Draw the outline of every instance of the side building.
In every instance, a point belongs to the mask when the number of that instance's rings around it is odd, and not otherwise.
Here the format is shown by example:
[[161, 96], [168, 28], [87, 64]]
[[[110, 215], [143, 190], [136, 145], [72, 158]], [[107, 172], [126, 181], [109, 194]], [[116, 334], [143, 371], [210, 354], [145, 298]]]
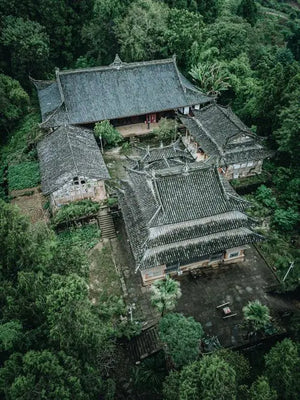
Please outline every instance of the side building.
[[249, 204], [239, 197], [214, 166], [208, 166], [198, 163], [193, 163], [182, 166], [150, 171], [132, 169], [128, 170], [128, 179], [122, 181], [119, 191], [119, 202], [136, 265], [136, 270], [140, 271], [143, 285], [151, 284], [154, 280], [163, 278], [168, 274], [177, 275], [193, 269], [209, 266], [216, 266], [222, 263], [232, 263], [244, 260], [244, 252], [246, 245], [264, 239], [252, 230], [253, 221], [244, 213]]
[[193, 112], [194, 116], [180, 116], [180, 120], [184, 125], [186, 129], [186, 134], [183, 140], [188, 149], [194, 157], [196, 161], [202, 161], [213, 155], [219, 159], [219, 164], [222, 168], [222, 173], [229, 179], [235, 179], [260, 174], [262, 171], [263, 160], [271, 156], [271, 152], [266, 150], [263, 145], [261, 139], [257, 136], [234, 114], [230, 108], [226, 108], [214, 103]]
[[105, 181], [110, 178], [108, 171], [99, 148], [92, 132], [78, 127], [66, 126], [57, 129], [39, 142], [37, 147], [40, 166], [42, 189], [44, 195], [49, 195], [51, 208], [54, 210], [64, 204], [74, 201], [84, 199], [91, 199], [95, 201], [100, 201], [106, 198]]
[[178, 70], [175, 58], [143, 62], [124, 63], [117, 55], [114, 62], [110, 66], [61, 71], [56, 69], [56, 79], [52, 81], [44, 81], [32, 80], [37, 89], [41, 112], [42, 120], [41, 126], [45, 128], [51, 128], [68, 124], [73, 125], [87, 125], [108, 119], [116, 127], [142, 123], [150, 128], [150, 124], [156, 124], [161, 117], [174, 116], [174, 110], [187, 114], [193, 109], [200, 108], [200, 104], [208, 104], [213, 98], [205, 95], [192, 85]]

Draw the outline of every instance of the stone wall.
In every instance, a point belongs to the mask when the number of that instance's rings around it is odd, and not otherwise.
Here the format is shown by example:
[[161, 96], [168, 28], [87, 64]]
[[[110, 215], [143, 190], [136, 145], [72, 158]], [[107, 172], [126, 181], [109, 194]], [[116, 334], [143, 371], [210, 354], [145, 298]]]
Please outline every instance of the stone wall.
[[105, 188], [104, 181], [82, 177], [75, 177], [73, 180], [66, 183], [59, 189], [51, 194], [50, 198], [50, 202], [52, 209], [54, 209], [68, 203], [84, 199], [90, 199], [94, 201], [100, 201], [106, 199], [106, 192]]

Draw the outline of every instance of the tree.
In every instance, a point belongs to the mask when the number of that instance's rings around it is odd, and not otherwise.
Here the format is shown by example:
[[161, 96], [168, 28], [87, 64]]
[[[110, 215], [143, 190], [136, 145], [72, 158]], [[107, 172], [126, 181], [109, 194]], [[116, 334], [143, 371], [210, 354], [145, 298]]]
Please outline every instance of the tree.
[[205, 356], [199, 361], [193, 363], [183, 368], [180, 375], [179, 400], [188, 400], [193, 399], [210, 400], [214, 399], [223, 400], [236, 400], [236, 374], [233, 368], [231, 367], [223, 360], [216, 355], [212, 355], [210, 356]]
[[267, 306], [261, 304], [259, 300], [254, 300], [256, 301], [249, 302], [243, 309], [244, 318], [249, 325], [249, 327], [255, 331], [259, 331], [264, 329], [270, 322], [271, 316], [270, 318], [269, 309]]
[[116, 26], [116, 33], [121, 49], [121, 56], [127, 61], [151, 60], [164, 57], [167, 55], [164, 36], [167, 26], [168, 7], [164, 4], [160, 2], [149, 0], [136, 0], [129, 7], [127, 14], [123, 20], [119, 20]]
[[[75, 274], [71, 274], [65, 277], [53, 274], [51, 278], [49, 286], [49, 292], [45, 299], [49, 329], [49, 334], [51, 341], [69, 354], [71, 354], [89, 362], [99, 359], [102, 357], [103, 361], [102, 369], [104, 367], [106, 359], [110, 357], [114, 347], [112, 326], [108, 323], [101, 321], [92, 306], [88, 298], [88, 288], [84, 279], [79, 277]], [[95, 354], [98, 355], [95, 360]]]
[[[52, 352], [47, 349], [42, 351], [29, 351], [23, 357], [21, 354], [15, 353], [5, 362], [4, 367], [0, 373], [0, 387], [2, 391], [7, 399], [24, 400], [30, 399], [37, 400], [51, 400], [62, 399], [67, 400], [71, 399], [80, 400], [87, 398], [82, 386], [81, 379], [82, 372], [78, 361], [62, 352]], [[102, 388], [102, 381], [98, 381], [98, 388], [99, 392]]]
[[8, 130], [12, 129], [19, 120], [24, 114], [29, 104], [29, 97], [25, 91], [24, 91], [19, 82], [15, 80], [4, 74], [0, 74], [0, 107], [1, 111], [0, 126], [3, 129]]
[[216, 354], [222, 359], [231, 367], [233, 368], [236, 373], [236, 381], [238, 384], [245, 383], [248, 379], [250, 375], [250, 365], [248, 360], [242, 354], [237, 351], [233, 351], [225, 349], [220, 349], [222, 350], [218, 350]]
[[217, 62], [213, 63], [208, 62], [204, 63], [201, 63], [196, 66], [193, 66], [189, 74], [194, 78], [198, 87], [204, 92], [209, 95], [219, 95], [222, 91], [226, 91], [230, 86], [229, 81], [228, 71], [223, 63]]
[[173, 313], [169, 313], [160, 320], [159, 327], [159, 335], [160, 339], [165, 345], [164, 349], [171, 358], [174, 364], [178, 368], [193, 361], [198, 357], [199, 353], [200, 340], [203, 336], [204, 333], [201, 324], [197, 322], [191, 317], [185, 317], [181, 314]]
[[258, 9], [255, 0], [242, 0], [238, 7], [237, 12], [237, 14], [241, 16], [248, 22], [253, 26], [256, 23], [258, 14]]
[[176, 281], [167, 276], [164, 280], [159, 280], [153, 283], [151, 287], [151, 292], [152, 294], [151, 299], [151, 303], [163, 316], [166, 311], [170, 311], [175, 308], [176, 302], [181, 296], [180, 284]]
[[258, 377], [256, 381], [252, 383], [250, 390], [250, 400], [277, 400], [277, 396], [276, 391], [271, 388], [267, 379], [263, 376], [259, 377]]
[[15, 348], [17, 343], [21, 340], [23, 336], [22, 331], [22, 326], [20, 322], [12, 320], [8, 322], [0, 325], [0, 351], [6, 351], [11, 350]]
[[43, 70], [45, 64], [47, 64], [49, 55], [49, 38], [44, 29], [39, 23], [18, 17], [9, 16], [4, 19], [4, 25], [1, 36], [0, 42], [9, 49], [11, 60], [11, 70], [14, 76], [18, 78], [25, 79], [25, 76], [31, 73], [36, 74]]
[[166, 400], [179, 400], [179, 396], [180, 376], [180, 372], [173, 369], [165, 379], [163, 385], [163, 399]]
[[285, 339], [281, 342], [276, 344], [265, 357], [265, 373], [271, 385], [277, 392], [280, 399], [287, 400], [295, 400], [299, 398], [300, 384], [300, 362], [299, 351], [296, 344], [291, 339]]
[[100, 64], [107, 64], [112, 62], [114, 56], [119, 50], [117, 39], [115, 33], [116, 26], [115, 22], [118, 18], [122, 18], [124, 15], [128, 5], [128, 1], [110, 0], [95, 0], [93, 8], [93, 14], [90, 22], [85, 24], [82, 30], [82, 35], [83, 41], [87, 44], [88, 48], [87, 56], [95, 59]]
[[115, 146], [122, 141], [122, 138], [119, 132], [111, 125], [109, 121], [106, 120], [95, 124], [94, 131], [96, 137], [100, 138], [100, 140], [104, 140], [108, 145], [112, 145]]

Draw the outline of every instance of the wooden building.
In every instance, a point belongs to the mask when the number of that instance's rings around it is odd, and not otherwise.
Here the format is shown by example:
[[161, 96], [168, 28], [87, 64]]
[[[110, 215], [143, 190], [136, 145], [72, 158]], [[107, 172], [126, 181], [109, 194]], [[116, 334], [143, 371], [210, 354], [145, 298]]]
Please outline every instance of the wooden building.
[[66, 124], [77, 125], [85, 125], [108, 119], [115, 126], [138, 124], [149, 125], [156, 124], [161, 116], [174, 116], [174, 109], [187, 115], [192, 108], [199, 108], [201, 104], [209, 103], [213, 99], [205, 95], [193, 86], [178, 70], [175, 58], [145, 62], [123, 63], [117, 55], [115, 61], [109, 66], [62, 71], [56, 70], [56, 79], [52, 81], [33, 81], [37, 89], [42, 118], [41, 126], [45, 128], [61, 126]]
[[247, 244], [262, 240], [262, 237], [252, 230], [253, 221], [245, 214], [245, 208], [250, 205], [237, 195], [225, 178], [219, 173], [216, 167], [206, 165], [202, 163], [186, 164], [180, 166], [157, 170], [145, 170], [132, 169], [128, 170], [128, 179], [121, 182], [121, 187], [119, 191], [119, 202], [131, 247], [136, 263], [136, 270], [140, 271], [143, 285], [151, 284], [154, 280], [164, 278], [166, 274], [179, 275], [187, 271], [208, 266], [217, 266], [222, 263], [231, 263], [244, 260], [244, 251]]
[[39, 142], [37, 147], [40, 166], [42, 189], [43, 193], [50, 196], [50, 203], [53, 210], [62, 205], [74, 201], [84, 199], [91, 199], [95, 201], [100, 201], [106, 198], [106, 193], [104, 181], [110, 178], [109, 174], [103, 159], [102, 155], [92, 132], [86, 129], [70, 126], [66, 126], [58, 128]]
[[186, 135], [183, 140], [189, 150], [194, 157], [196, 161], [202, 161], [211, 156], [215, 156], [219, 160], [219, 164], [222, 168], [221, 171], [229, 179], [233, 179], [260, 174], [262, 170], [263, 159], [271, 156], [271, 153], [264, 149], [261, 139], [257, 136], [229, 109], [213, 103], [198, 110], [193, 110], [193, 116], [180, 116], [180, 119], [186, 128]]

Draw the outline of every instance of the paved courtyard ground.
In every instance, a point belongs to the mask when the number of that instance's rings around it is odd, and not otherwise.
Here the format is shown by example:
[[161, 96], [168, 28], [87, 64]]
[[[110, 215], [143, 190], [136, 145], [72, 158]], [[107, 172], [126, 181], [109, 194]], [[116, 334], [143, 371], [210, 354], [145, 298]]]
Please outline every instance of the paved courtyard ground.
[[[243, 319], [242, 308], [250, 301], [258, 299], [271, 309], [271, 314], [275, 321], [281, 315], [286, 311], [291, 310], [291, 303], [285, 300], [279, 295], [271, 294], [268, 290], [278, 283], [274, 275], [259, 254], [255, 248], [251, 246], [246, 252], [246, 258], [245, 262], [230, 265], [226, 268], [217, 269], [206, 273], [198, 278], [194, 278], [190, 275], [184, 276], [181, 280], [182, 297], [179, 300], [176, 311], [181, 312], [187, 316], [193, 316], [197, 321], [201, 322], [206, 333], [211, 336], [217, 336], [220, 342], [224, 346], [239, 346], [247, 343], [247, 338], [243, 336], [245, 333], [241, 327]], [[229, 305], [232, 312], [238, 315], [227, 319], [223, 319], [224, 314], [222, 309], [216, 309], [217, 306], [227, 302], [231, 303]]]
[[[283, 313], [294, 309], [293, 305], [278, 294], [272, 294], [269, 290], [278, 284], [277, 279], [261, 257], [255, 248], [251, 246], [246, 252], [246, 261], [211, 270], [203, 269], [203, 275], [195, 278], [188, 274], [180, 277], [182, 296], [179, 300], [175, 311], [180, 312], [187, 316], [192, 316], [201, 323], [207, 336], [217, 336], [222, 346], [227, 347], [241, 346], [249, 342], [241, 326], [243, 319], [242, 308], [250, 301], [258, 299], [269, 307], [275, 324]], [[159, 315], [152, 307], [150, 301], [150, 292], [149, 287], [142, 287], [139, 273], [135, 273], [134, 262], [121, 218], [117, 218], [116, 225], [118, 233], [118, 240], [119, 264], [128, 291], [127, 304], [136, 304], [135, 317], [144, 323], [145, 328], [152, 325], [159, 320]], [[231, 318], [223, 319], [224, 315], [222, 309], [216, 309], [217, 305], [229, 302], [230, 310], [237, 315]]]

